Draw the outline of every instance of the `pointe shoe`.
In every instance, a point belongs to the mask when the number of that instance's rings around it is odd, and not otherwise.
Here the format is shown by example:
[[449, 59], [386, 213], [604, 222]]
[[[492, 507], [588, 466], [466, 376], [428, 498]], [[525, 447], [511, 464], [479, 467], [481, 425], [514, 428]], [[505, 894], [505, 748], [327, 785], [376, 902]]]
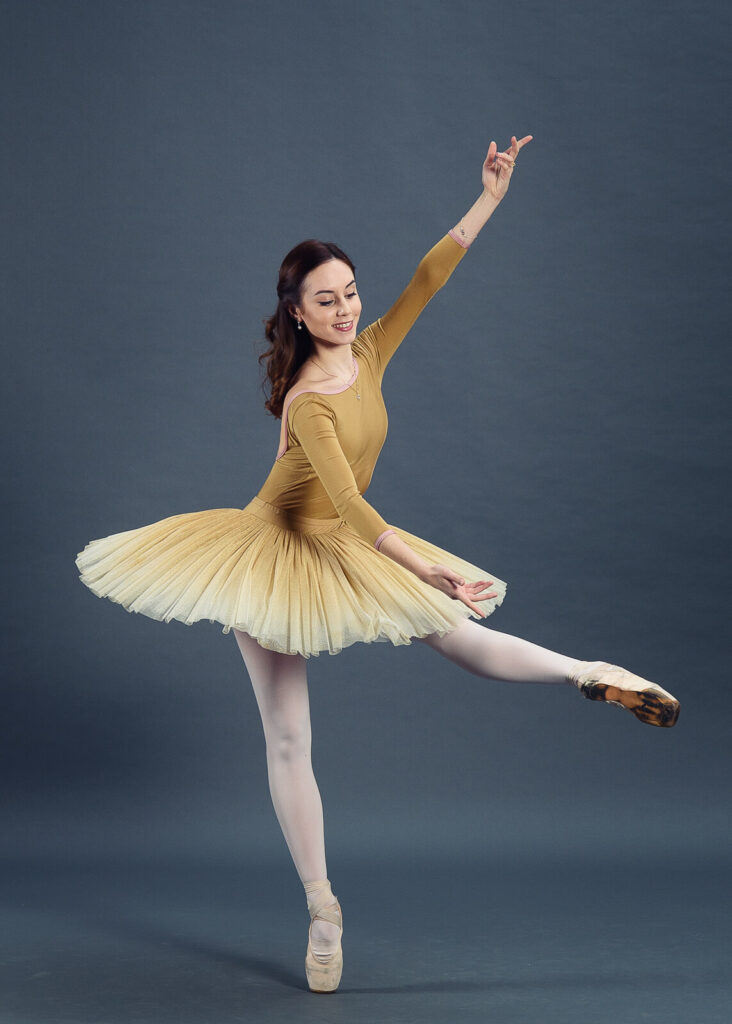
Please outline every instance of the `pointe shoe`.
[[602, 662], [598, 665], [574, 672], [571, 677], [586, 698], [606, 702], [626, 709], [636, 716], [641, 722], [658, 727], [673, 727], [679, 718], [680, 702], [661, 687], [616, 665]]
[[315, 953], [312, 948], [311, 940], [312, 922], [317, 918], [339, 925], [343, 933], [342, 912], [338, 900], [329, 904], [333, 897], [329, 882], [314, 898], [313, 902], [308, 904], [311, 921], [308, 933], [308, 943], [305, 961], [306, 977], [311, 991], [324, 993], [335, 991], [340, 983], [343, 964], [341, 941], [340, 937], [335, 951], [327, 956]]

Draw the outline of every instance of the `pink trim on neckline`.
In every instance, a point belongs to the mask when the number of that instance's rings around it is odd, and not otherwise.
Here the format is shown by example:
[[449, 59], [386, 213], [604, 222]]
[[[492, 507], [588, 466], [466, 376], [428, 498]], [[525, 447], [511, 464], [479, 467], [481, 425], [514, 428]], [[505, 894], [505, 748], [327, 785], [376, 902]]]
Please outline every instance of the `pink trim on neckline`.
[[338, 394], [348, 389], [353, 383], [359, 375], [360, 369], [357, 359], [353, 356], [353, 362], [356, 368], [350, 380], [343, 386], [335, 390], [325, 392], [310, 388], [303, 389], [294, 393], [288, 397], [283, 408], [282, 417], [285, 425], [284, 434], [284, 448], [278, 452], [275, 461], [277, 461], [284, 455], [288, 448], [287, 427], [287, 417], [289, 408], [292, 402], [295, 398], [304, 393], [313, 393], [327, 395]]

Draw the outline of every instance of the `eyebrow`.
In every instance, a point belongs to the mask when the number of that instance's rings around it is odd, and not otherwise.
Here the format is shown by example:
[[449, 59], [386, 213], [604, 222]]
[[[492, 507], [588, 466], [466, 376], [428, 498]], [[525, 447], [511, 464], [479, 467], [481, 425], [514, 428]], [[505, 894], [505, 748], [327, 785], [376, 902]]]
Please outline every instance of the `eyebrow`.
[[[326, 289], [322, 289], [313, 294], [316, 295], [324, 293], [332, 293], [334, 294], [333, 290]], [[355, 284], [355, 279], [352, 279], [345, 287], [347, 288], [354, 284]]]

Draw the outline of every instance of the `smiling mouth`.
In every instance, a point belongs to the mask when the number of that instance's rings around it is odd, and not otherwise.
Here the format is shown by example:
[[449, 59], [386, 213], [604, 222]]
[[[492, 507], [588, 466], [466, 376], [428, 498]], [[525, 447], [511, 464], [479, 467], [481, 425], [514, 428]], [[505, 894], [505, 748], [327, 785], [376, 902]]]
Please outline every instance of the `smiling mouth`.
[[345, 333], [352, 328], [354, 320], [352, 318], [350, 321], [344, 322], [341, 324], [335, 324], [333, 325], [335, 329]]

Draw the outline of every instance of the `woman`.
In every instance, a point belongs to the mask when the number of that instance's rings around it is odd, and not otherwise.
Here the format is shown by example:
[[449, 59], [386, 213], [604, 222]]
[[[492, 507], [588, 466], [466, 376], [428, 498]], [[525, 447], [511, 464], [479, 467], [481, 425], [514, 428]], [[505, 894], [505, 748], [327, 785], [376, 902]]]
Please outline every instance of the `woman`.
[[96, 594], [154, 618], [190, 623], [207, 617], [233, 631], [254, 689], [265, 733], [269, 782], [274, 808], [305, 891], [310, 919], [305, 971], [311, 991], [335, 991], [342, 973], [342, 912], [327, 877], [321, 800], [310, 762], [311, 735], [305, 659], [325, 650], [334, 655], [355, 642], [389, 641], [397, 646], [418, 639], [472, 673], [491, 679], [576, 685], [586, 697], [628, 708], [641, 722], [669, 728], [678, 718], [680, 703], [659, 686], [608, 663], [579, 661], [476, 623], [503, 602], [507, 584], [465, 560], [386, 521], [364, 498], [388, 426], [380, 385], [389, 360], [428, 301], [446, 281], [506, 193], [520, 149], [533, 138], [529, 134], [501, 153], [492, 141], [482, 169], [483, 192], [461, 220], [425, 255], [407, 287], [386, 314], [357, 333], [361, 307], [353, 264], [336, 245], [310, 239], [293, 248], [280, 267], [277, 310], [265, 325], [271, 347], [264, 355], [272, 394], [265, 407], [281, 420], [280, 442], [273, 468], [259, 492], [244, 509], [217, 509], [171, 516], [159, 522], [90, 542], [76, 559], [84, 583]]

